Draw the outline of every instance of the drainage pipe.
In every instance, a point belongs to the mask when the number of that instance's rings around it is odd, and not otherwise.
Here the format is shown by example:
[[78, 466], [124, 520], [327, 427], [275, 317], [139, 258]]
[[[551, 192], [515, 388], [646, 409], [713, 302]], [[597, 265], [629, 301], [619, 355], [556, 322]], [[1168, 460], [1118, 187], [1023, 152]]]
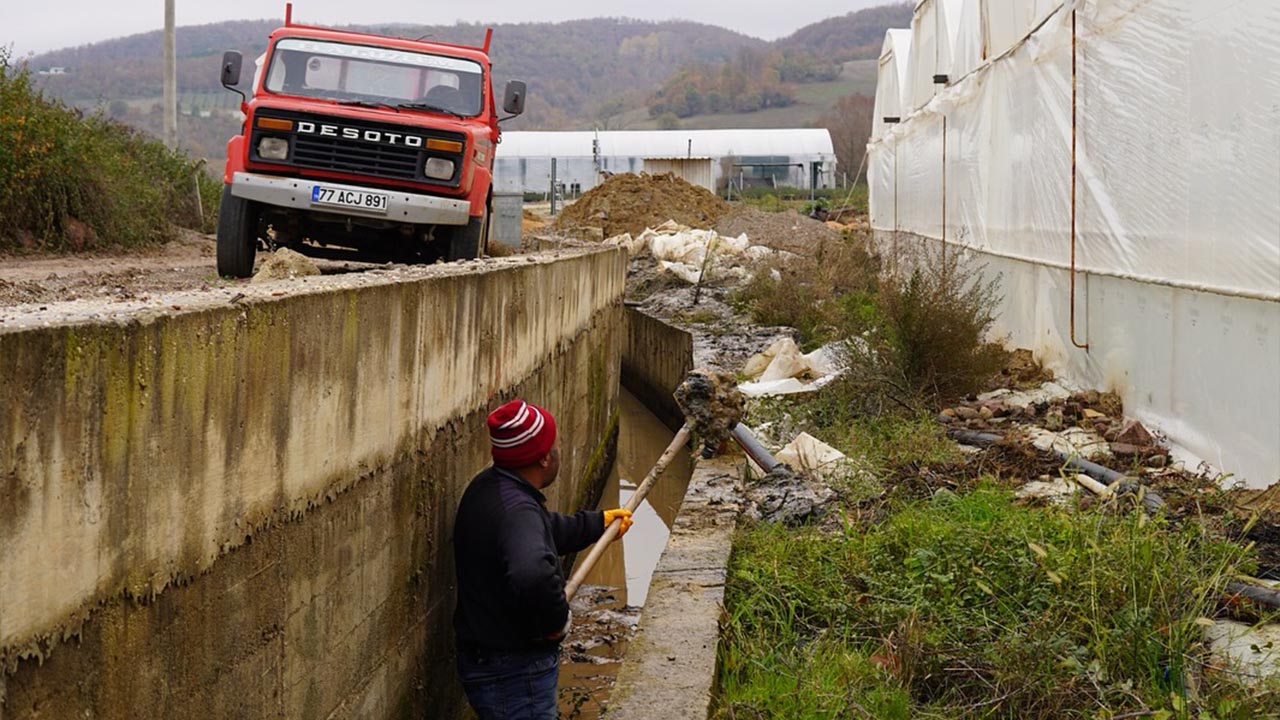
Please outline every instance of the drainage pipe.
[[1280, 590], [1272, 588], [1236, 581], [1227, 582], [1226, 589], [1227, 593], [1245, 598], [1272, 608], [1280, 608]]
[[767, 473], [783, 464], [772, 455], [754, 436], [746, 425], [739, 423], [733, 429], [731, 435], [747, 455], [754, 462]]
[[[1164, 500], [1157, 494], [1130, 477], [1073, 454], [1051, 449], [1049, 452], [1064, 461], [1066, 467], [1084, 474], [1109, 486], [1115, 486], [1119, 483], [1115, 490], [1121, 492], [1133, 492], [1139, 494], [1145, 510], [1152, 514], [1165, 506]], [[1003, 436], [961, 429], [948, 429], [948, 436], [964, 444], [986, 447], [1004, 440]]]

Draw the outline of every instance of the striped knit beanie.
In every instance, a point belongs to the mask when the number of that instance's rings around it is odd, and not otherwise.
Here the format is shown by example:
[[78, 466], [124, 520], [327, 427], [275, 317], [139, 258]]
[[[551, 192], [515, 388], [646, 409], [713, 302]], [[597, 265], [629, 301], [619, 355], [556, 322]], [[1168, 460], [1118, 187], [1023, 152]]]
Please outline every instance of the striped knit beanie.
[[554, 417], [545, 409], [518, 399], [504, 404], [489, 414], [487, 421], [491, 440], [491, 453], [496, 466], [510, 469], [526, 467], [539, 461], [549, 453], [556, 440], [556, 425]]

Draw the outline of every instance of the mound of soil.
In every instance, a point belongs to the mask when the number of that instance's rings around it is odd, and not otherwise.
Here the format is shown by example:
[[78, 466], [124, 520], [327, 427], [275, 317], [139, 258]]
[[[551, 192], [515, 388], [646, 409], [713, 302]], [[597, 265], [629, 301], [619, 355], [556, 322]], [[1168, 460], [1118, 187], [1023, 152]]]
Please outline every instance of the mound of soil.
[[671, 174], [652, 175], [618, 174], [589, 191], [558, 215], [555, 226], [561, 229], [580, 227], [600, 227], [606, 238], [626, 233], [637, 234], [671, 220], [692, 228], [709, 229], [730, 209], [727, 203], [706, 189], [691, 184]]
[[736, 237], [745, 233], [753, 244], [804, 254], [811, 253], [824, 242], [840, 241], [841, 232], [819, 221], [809, 218], [794, 211], [768, 212], [746, 205], [738, 205], [719, 219], [714, 228], [721, 236]]

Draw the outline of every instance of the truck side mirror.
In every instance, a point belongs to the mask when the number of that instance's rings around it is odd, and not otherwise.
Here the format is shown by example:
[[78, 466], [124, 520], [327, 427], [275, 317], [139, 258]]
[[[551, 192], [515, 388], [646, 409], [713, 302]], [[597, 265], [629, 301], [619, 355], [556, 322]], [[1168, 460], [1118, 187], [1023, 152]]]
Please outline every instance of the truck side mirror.
[[221, 84], [225, 87], [230, 88], [239, 84], [243, 59], [240, 52], [232, 50], [233, 51], [226, 51], [223, 55], [221, 67]]
[[511, 80], [506, 84], [504, 96], [503, 108], [506, 113], [513, 117], [522, 114], [525, 108], [525, 103], [527, 91], [527, 86], [524, 81], [516, 80]]

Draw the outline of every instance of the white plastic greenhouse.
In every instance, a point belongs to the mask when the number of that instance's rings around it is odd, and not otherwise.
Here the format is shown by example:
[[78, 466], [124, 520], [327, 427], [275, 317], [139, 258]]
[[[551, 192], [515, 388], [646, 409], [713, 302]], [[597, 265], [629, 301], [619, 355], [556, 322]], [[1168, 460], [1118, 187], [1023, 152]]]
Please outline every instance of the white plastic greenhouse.
[[1280, 480], [1280, 2], [1267, 0], [921, 0], [909, 31], [889, 30], [881, 58], [875, 125], [869, 147], [871, 221], [879, 239], [917, 237], [924, 246], [970, 252], [1002, 279], [1003, 303], [997, 329], [1075, 384], [1119, 391], [1129, 413], [1164, 432], [1177, 448], [1257, 487]]

